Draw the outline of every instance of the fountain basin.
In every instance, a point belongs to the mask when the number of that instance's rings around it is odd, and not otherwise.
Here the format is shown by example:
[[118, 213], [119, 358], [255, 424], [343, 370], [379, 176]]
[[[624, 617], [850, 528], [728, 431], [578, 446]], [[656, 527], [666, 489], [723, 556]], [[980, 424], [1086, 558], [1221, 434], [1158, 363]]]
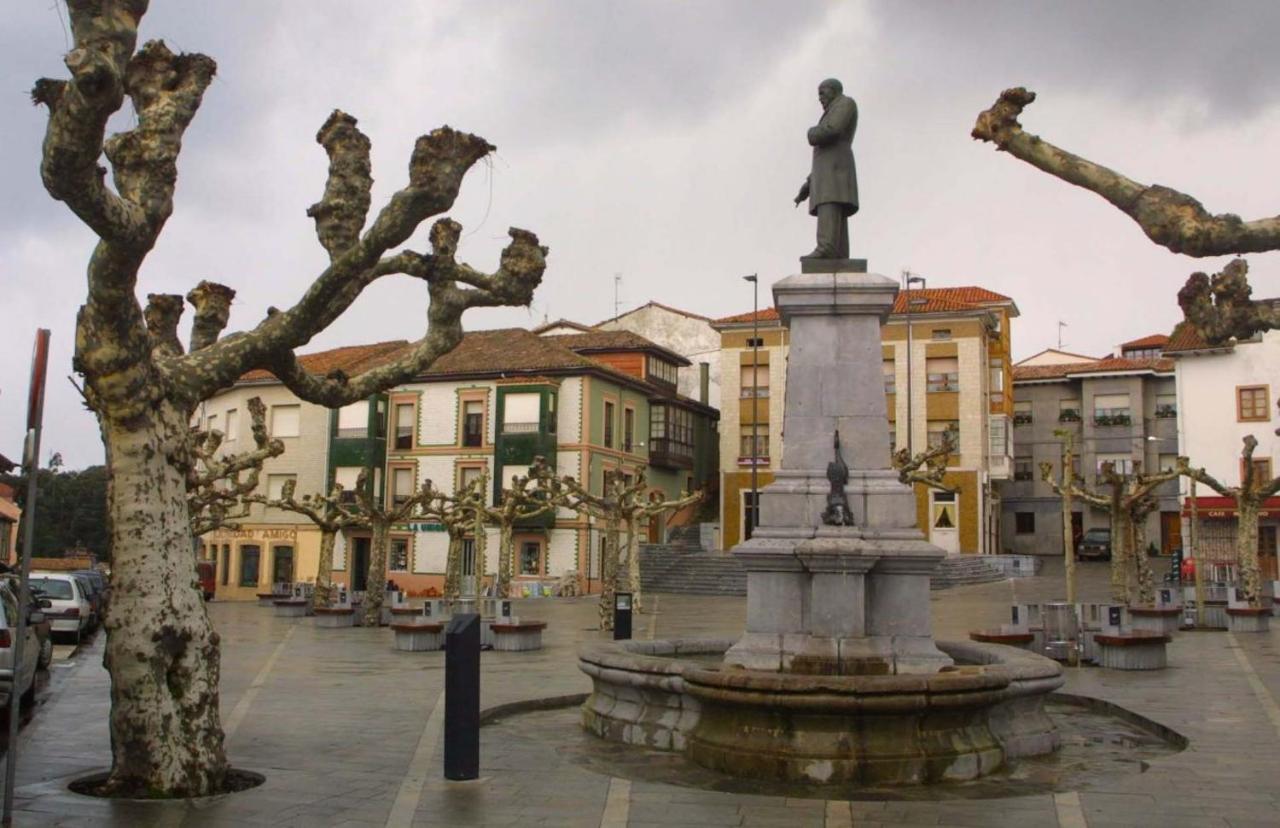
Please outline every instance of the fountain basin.
[[999, 769], [1007, 759], [1049, 753], [1059, 745], [1056, 731], [1044, 708], [1045, 697], [1064, 683], [1061, 665], [1039, 655], [1003, 645], [972, 642], [938, 642], [938, 647], [958, 665], [933, 674], [837, 676], [770, 672], [725, 666], [717, 659], [734, 641], [686, 640], [601, 642], [588, 645], [580, 652], [579, 667], [593, 679], [593, 692], [581, 710], [585, 729], [604, 739], [681, 752], [700, 765], [741, 777], [824, 784], [917, 784], [975, 779]]

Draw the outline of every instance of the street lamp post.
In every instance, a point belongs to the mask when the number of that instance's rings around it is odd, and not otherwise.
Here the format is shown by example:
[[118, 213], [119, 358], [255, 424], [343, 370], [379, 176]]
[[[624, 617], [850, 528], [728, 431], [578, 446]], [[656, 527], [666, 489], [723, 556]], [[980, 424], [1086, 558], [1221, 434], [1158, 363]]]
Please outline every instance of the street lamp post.
[[923, 289], [927, 285], [926, 278], [912, 273], [908, 270], [904, 270], [903, 275], [905, 283], [906, 303], [907, 349], [907, 450], [909, 456], [914, 457], [913, 444], [913, 373], [912, 369], [913, 357], [913, 340], [911, 318], [911, 285], [919, 283]]
[[758, 463], [759, 459], [758, 430], [758, 389], [759, 349], [760, 341], [758, 333], [759, 322], [758, 289], [758, 273], [742, 277], [753, 285], [753, 294], [752, 377], [752, 442], [751, 465], [751, 488], [752, 494], [751, 509], [746, 512], [750, 520], [749, 530], [744, 539], [749, 539], [754, 530], [759, 510], [758, 493]]

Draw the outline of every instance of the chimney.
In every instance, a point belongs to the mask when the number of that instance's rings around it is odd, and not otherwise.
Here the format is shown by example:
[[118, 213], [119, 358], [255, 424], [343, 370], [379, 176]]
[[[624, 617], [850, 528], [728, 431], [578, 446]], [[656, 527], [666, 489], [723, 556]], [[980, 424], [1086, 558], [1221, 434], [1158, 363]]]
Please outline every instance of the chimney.
[[709, 363], [704, 361], [699, 363], [699, 401], [705, 405], [709, 405]]

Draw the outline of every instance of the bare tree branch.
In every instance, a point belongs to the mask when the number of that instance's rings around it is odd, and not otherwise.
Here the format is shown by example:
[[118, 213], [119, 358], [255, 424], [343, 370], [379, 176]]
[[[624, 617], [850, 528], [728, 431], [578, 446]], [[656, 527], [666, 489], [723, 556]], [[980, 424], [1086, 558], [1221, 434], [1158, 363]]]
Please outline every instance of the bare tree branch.
[[948, 492], [958, 492], [960, 487], [947, 485], [943, 481], [946, 471], [948, 458], [955, 452], [955, 445], [950, 432], [944, 432], [943, 442], [938, 446], [931, 448], [912, 457], [906, 448], [901, 449], [893, 454], [891, 461], [893, 466], [898, 472], [900, 482], [908, 485], [917, 482], [938, 490]]
[[183, 311], [182, 297], [176, 294], [148, 294], [148, 303], [144, 311], [144, 318], [151, 344], [151, 352], [158, 357], [179, 357], [183, 352], [177, 333], [177, 327]]
[[186, 294], [187, 301], [191, 303], [195, 310], [190, 341], [190, 350], [194, 352], [207, 347], [215, 342], [228, 323], [231, 305], [236, 293], [233, 289], [220, 284], [202, 280], [198, 285]]
[[195, 536], [223, 526], [227, 520], [249, 516], [244, 501], [257, 489], [264, 460], [283, 454], [283, 442], [268, 436], [265, 420], [265, 406], [257, 396], [247, 402], [255, 450], [218, 457], [217, 452], [223, 442], [223, 434], [216, 430], [205, 433], [197, 431], [192, 433], [191, 460], [186, 463], [187, 475], [188, 507]]
[[370, 158], [370, 140], [356, 127], [357, 119], [339, 110], [334, 110], [319, 131], [315, 139], [325, 148], [330, 160], [329, 175], [323, 198], [308, 209], [307, 215], [315, 219], [318, 238], [333, 260], [355, 244], [363, 227], [370, 207], [372, 180]]
[[1160, 185], [1143, 185], [1105, 167], [1061, 149], [1035, 135], [1024, 132], [1018, 118], [1024, 108], [1035, 100], [1036, 95], [1021, 86], [1003, 91], [993, 106], [979, 115], [972, 133], [973, 138], [993, 143], [1001, 150], [1069, 183], [1097, 193], [1134, 220], [1151, 240], [1173, 252], [1199, 257], [1280, 250], [1280, 216], [1246, 222], [1234, 214], [1210, 215], [1194, 197]]
[[1221, 272], [1210, 277], [1202, 272], [1193, 273], [1178, 294], [1178, 301], [1186, 319], [1193, 324], [1210, 344], [1221, 344], [1233, 338], [1246, 339], [1257, 333], [1280, 327], [1280, 312], [1267, 303], [1254, 302], [1251, 298], [1251, 289], [1247, 280], [1248, 265], [1244, 259], [1234, 259]]

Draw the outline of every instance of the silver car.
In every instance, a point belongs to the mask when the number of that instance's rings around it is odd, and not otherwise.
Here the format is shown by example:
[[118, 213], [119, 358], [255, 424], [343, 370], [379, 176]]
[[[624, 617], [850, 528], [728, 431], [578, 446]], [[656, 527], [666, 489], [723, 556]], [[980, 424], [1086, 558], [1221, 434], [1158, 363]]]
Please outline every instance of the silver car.
[[[16, 595], [6, 581], [0, 583], [0, 658], [0, 706], [7, 707], [11, 702], [14, 692], [14, 646], [19, 607]], [[29, 704], [34, 700], [35, 677], [41, 646], [35, 627], [29, 623], [24, 629], [23, 655], [18, 684], [18, 692], [24, 704]], [[37, 606], [34, 613], [41, 611]]]
[[55, 636], [60, 634], [70, 637], [78, 644], [82, 634], [88, 630], [93, 614], [89, 600], [79, 579], [70, 573], [42, 572], [31, 574], [29, 582], [32, 588], [40, 590], [52, 605], [44, 611], [51, 624], [51, 633]]

